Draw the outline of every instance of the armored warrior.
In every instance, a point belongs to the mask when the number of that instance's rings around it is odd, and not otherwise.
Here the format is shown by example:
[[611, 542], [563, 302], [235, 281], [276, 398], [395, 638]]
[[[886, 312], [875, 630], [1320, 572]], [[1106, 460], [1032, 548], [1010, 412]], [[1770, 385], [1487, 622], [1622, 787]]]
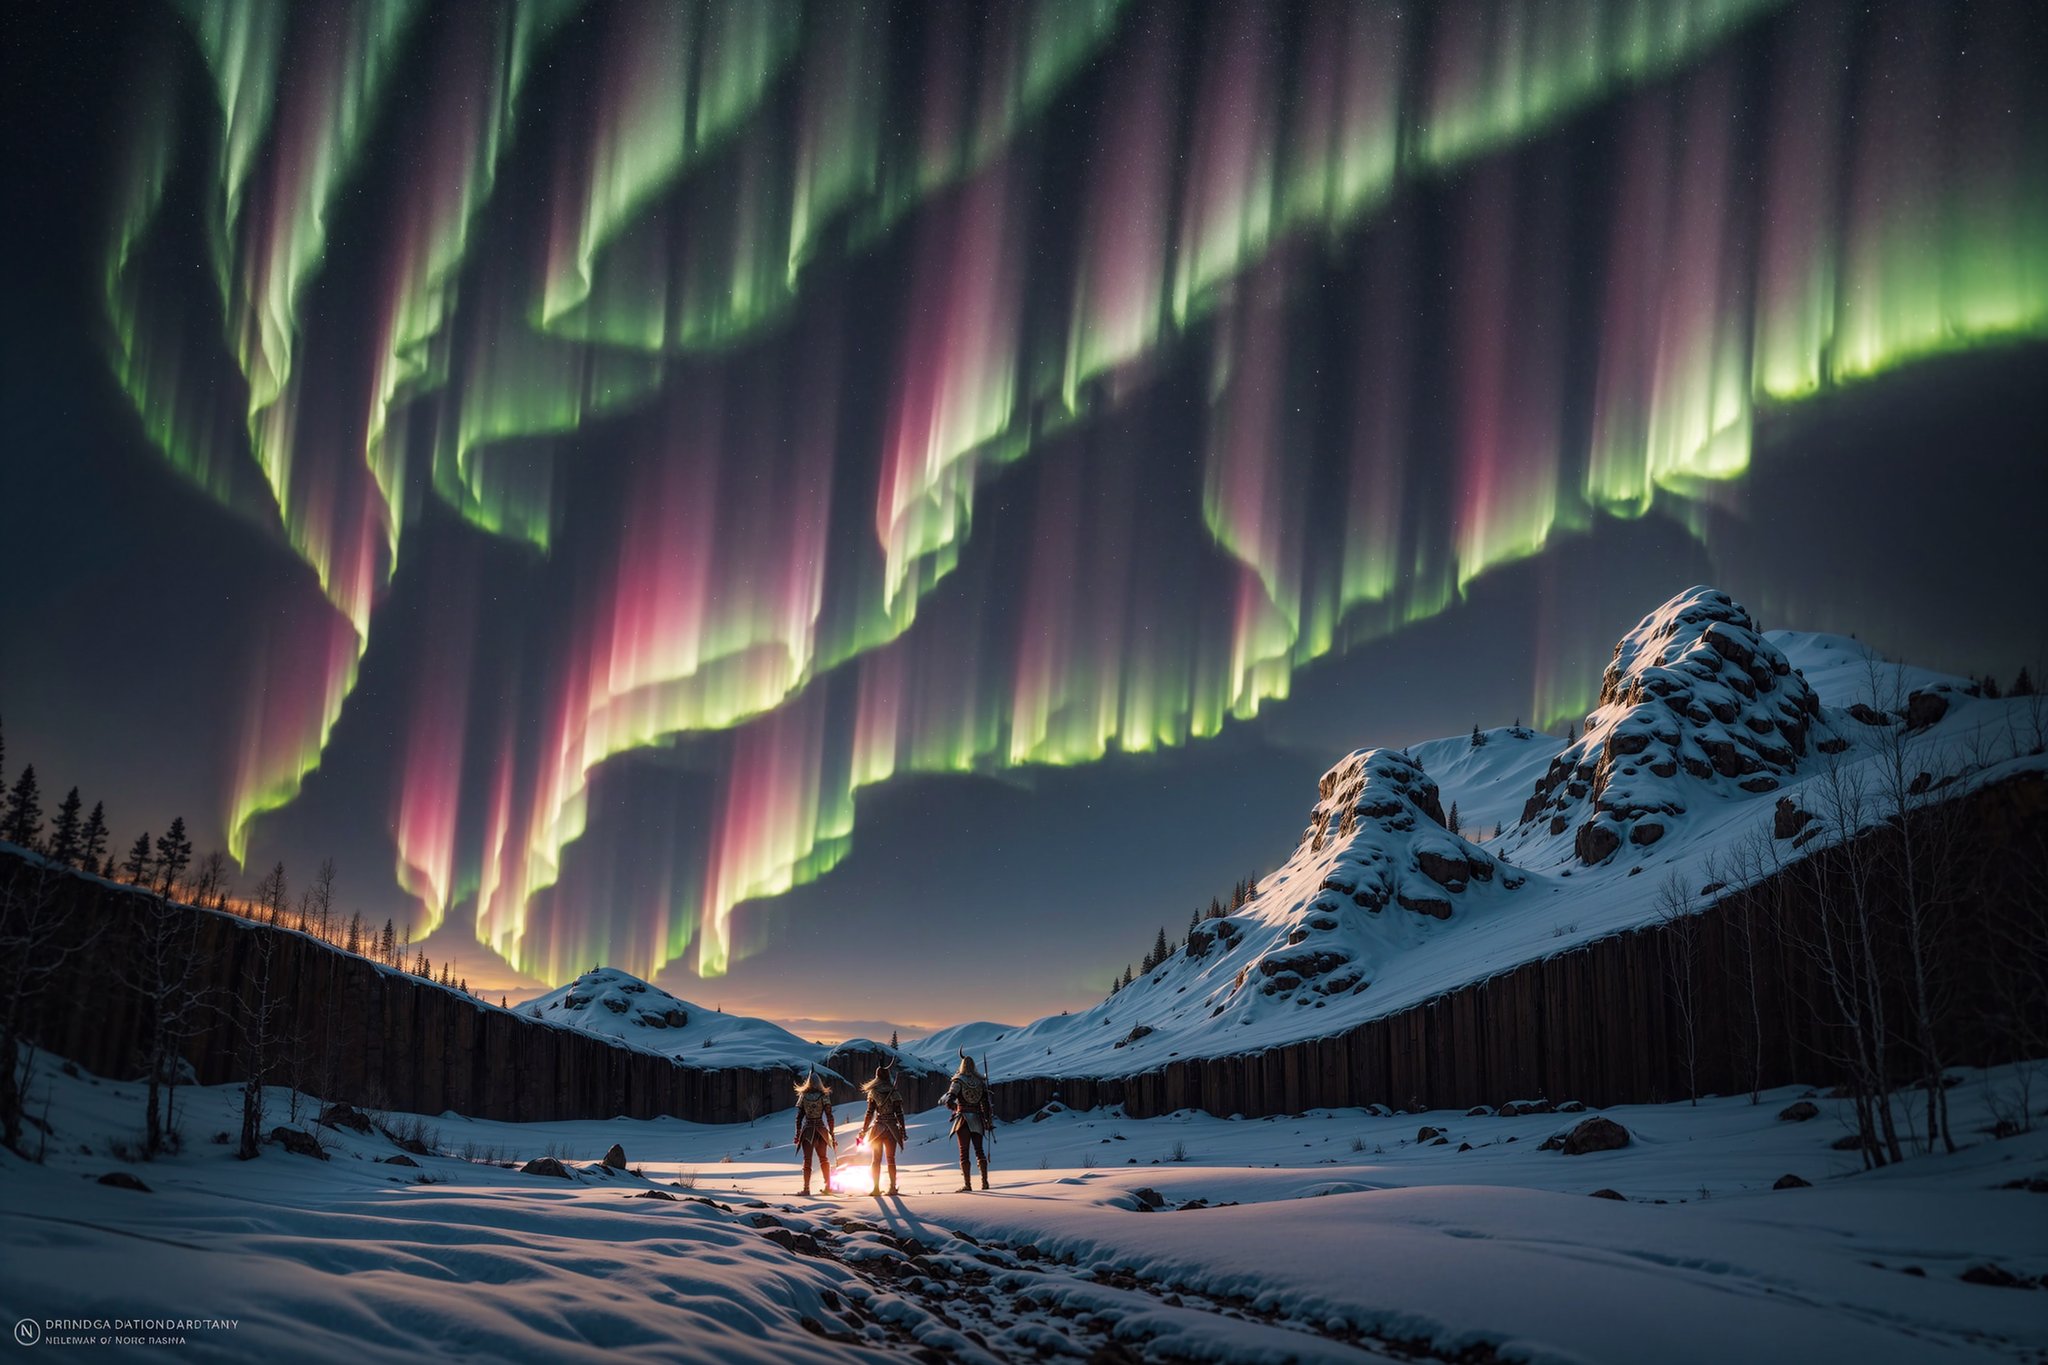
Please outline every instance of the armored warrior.
[[804, 1175], [803, 1196], [811, 1196], [811, 1171], [814, 1156], [820, 1171], [825, 1193], [831, 1194], [831, 1150], [836, 1144], [834, 1119], [827, 1088], [820, 1082], [813, 1069], [796, 1089], [795, 1142], [802, 1154]]
[[881, 1196], [880, 1176], [882, 1164], [886, 1156], [889, 1179], [888, 1196], [897, 1196], [897, 1153], [907, 1140], [903, 1101], [897, 1089], [892, 1066], [885, 1060], [878, 1068], [874, 1077], [862, 1087], [868, 1106], [860, 1134], [862, 1142], [871, 1141], [872, 1192]]
[[988, 1161], [985, 1145], [985, 1135], [991, 1132], [995, 1123], [990, 1092], [985, 1078], [976, 1070], [973, 1060], [962, 1050], [960, 1054], [960, 1065], [941, 1102], [953, 1113], [951, 1130], [958, 1140], [963, 1183], [959, 1192], [969, 1192], [973, 1189], [969, 1160], [970, 1148], [979, 1162], [981, 1173], [981, 1189], [989, 1190]]

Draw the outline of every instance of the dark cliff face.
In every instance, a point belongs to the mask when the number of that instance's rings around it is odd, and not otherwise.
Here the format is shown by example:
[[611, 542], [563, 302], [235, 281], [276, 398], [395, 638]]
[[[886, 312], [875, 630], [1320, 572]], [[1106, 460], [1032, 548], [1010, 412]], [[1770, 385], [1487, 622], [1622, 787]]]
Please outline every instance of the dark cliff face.
[[[325, 1100], [430, 1115], [449, 1110], [476, 1117], [516, 1121], [674, 1116], [698, 1122], [744, 1122], [787, 1108], [798, 1076], [793, 1069], [704, 1068], [541, 1022], [346, 953], [303, 933], [253, 923], [229, 914], [180, 907], [192, 918], [190, 939], [202, 1006], [182, 1050], [200, 1083], [213, 1084], [245, 1078], [244, 1028], [255, 1016], [268, 954], [269, 994], [277, 1006], [271, 1083], [293, 1084]], [[122, 984], [147, 900], [140, 892], [73, 875], [55, 874], [38, 893], [56, 897], [67, 939], [88, 949], [70, 956], [29, 1005], [29, 1034], [40, 1046], [97, 1074], [125, 1078], [144, 1072], [150, 1013], [146, 998]], [[852, 1068], [830, 1078], [835, 1102], [851, 1102], [874, 1060], [846, 1055]], [[944, 1078], [924, 1071], [901, 1077], [907, 1099], [921, 1108], [936, 1102]], [[27, 865], [13, 855], [0, 855], [0, 882], [22, 878]]]

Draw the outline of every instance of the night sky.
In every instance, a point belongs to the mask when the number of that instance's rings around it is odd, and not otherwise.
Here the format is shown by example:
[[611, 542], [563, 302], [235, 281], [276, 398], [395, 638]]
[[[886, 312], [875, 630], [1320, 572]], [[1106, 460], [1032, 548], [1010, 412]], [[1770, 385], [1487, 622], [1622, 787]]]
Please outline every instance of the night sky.
[[0, 417], [0, 701], [9, 767], [105, 801], [119, 847], [182, 812], [200, 844], [303, 877], [334, 856], [341, 907], [399, 919], [477, 985], [520, 993], [608, 962], [699, 1001], [839, 1033], [1033, 1015], [1094, 1001], [1163, 927], [1287, 856], [1324, 767], [1344, 750], [1524, 720], [1561, 729], [1589, 706], [1613, 638], [1675, 590], [1712, 580], [1776, 625], [1852, 632], [1916, 663], [2006, 677], [2048, 649], [2048, 395], [2048, 11], [2036, 3], [1773, 4], [1763, 0], [1272, 6], [1056, 0], [995, 5], [472, 3], [25, 5], [6, 14], [7, 299]]

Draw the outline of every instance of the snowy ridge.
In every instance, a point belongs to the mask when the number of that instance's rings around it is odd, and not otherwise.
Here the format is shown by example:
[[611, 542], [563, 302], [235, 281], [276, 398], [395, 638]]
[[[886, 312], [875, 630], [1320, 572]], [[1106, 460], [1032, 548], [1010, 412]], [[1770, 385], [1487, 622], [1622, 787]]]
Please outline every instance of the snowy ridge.
[[[1926, 799], [1941, 799], [2024, 774], [2048, 774], [2041, 699], [1986, 699], [1966, 680], [1884, 661], [1852, 638], [1807, 632], [1764, 632], [1741, 605], [1712, 587], [1691, 587], [1648, 615], [1619, 642], [1583, 734], [1572, 742], [1517, 727], [1347, 755], [1323, 775], [1301, 844], [1251, 901], [1224, 919], [1203, 922], [1162, 965], [1094, 1008], [1013, 1027], [979, 1021], [939, 1031], [914, 1046], [936, 1060], [964, 1045], [998, 1077], [1138, 1074], [1177, 1059], [1236, 1055], [1339, 1032], [1507, 970], [1653, 921], [1657, 887], [1673, 878], [1705, 908], [1735, 841], [1769, 831], [1795, 859], [1851, 834], [1822, 819], [1818, 780], [1840, 772], [1856, 784], [1875, 783], [1882, 745], [1899, 743]], [[1469, 838], [1446, 828], [1454, 802]]]
[[741, 1015], [729, 1015], [689, 1002], [619, 969], [601, 966], [517, 1008], [520, 1013], [543, 1022], [603, 1037], [640, 1049], [659, 1053], [694, 1066], [748, 1068], [823, 1068], [828, 1050], [765, 1020]]

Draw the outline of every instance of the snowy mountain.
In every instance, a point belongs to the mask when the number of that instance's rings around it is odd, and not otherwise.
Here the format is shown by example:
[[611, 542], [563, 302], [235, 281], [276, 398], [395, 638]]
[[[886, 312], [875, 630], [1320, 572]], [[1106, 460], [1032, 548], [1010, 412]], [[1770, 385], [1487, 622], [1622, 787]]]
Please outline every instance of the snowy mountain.
[[[1703, 909], [1734, 842], [1765, 829], [1792, 858], [1840, 838], [1812, 785], [1825, 774], [1873, 784], [1883, 743], [1900, 743], [1920, 791], [1953, 794], [2025, 772], [2047, 772], [2038, 699], [1985, 699], [1965, 680], [1890, 664], [1850, 638], [1762, 630], [1742, 606], [1712, 587], [1693, 587], [1653, 611], [1618, 642], [1595, 708], [1573, 743], [1517, 727], [1347, 755], [1322, 775], [1300, 844], [1254, 899], [1228, 916], [1203, 922], [1163, 964], [1095, 1008], [1014, 1028], [979, 1022], [940, 1031], [915, 1046], [936, 1060], [965, 1045], [1001, 1076], [1135, 1074], [1176, 1058], [1232, 1055], [1339, 1032], [1521, 964], [1653, 921], [1660, 887], [1672, 880]], [[1464, 834], [1447, 827], [1454, 802]]]
[[765, 1020], [741, 1015], [728, 1015], [687, 1001], [616, 968], [600, 967], [519, 1007], [520, 1012], [549, 1023], [611, 1038], [633, 1047], [668, 1055], [695, 1066], [755, 1068], [823, 1066], [829, 1050]]

